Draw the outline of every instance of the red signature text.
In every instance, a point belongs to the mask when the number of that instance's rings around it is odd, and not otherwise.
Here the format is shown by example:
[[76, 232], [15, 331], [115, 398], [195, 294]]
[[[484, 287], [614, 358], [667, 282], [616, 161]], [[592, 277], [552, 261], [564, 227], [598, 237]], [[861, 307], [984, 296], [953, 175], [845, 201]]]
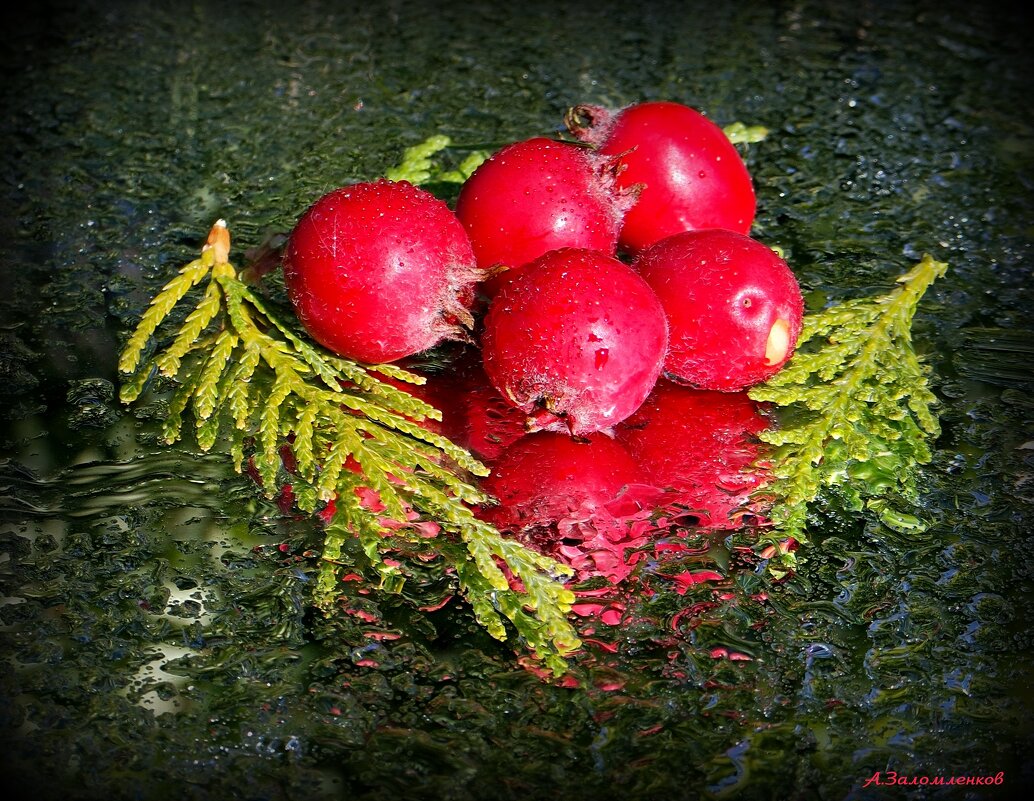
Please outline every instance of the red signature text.
[[906, 775], [893, 771], [877, 771], [864, 781], [862, 788], [872, 785], [881, 786], [945, 786], [949, 785], [976, 786], [1001, 785], [1005, 780], [1003, 770], [994, 775], [984, 776], [946, 776]]

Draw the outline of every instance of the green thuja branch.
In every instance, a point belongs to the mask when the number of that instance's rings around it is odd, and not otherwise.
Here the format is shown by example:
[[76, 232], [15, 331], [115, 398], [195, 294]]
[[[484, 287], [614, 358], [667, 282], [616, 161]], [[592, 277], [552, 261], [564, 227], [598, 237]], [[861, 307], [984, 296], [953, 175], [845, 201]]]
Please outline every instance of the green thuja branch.
[[394, 181], [407, 181], [415, 185], [432, 182], [443, 183], [463, 183], [489, 155], [482, 151], [475, 151], [469, 154], [455, 170], [444, 171], [433, 162], [432, 157], [452, 144], [450, 138], [443, 135], [436, 135], [404, 151], [402, 163], [386, 172], [385, 177]]
[[[436, 550], [471, 604], [480, 622], [496, 637], [505, 638], [507, 620], [533, 651], [558, 674], [566, 669], [565, 659], [580, 643], [567, 617], [574, 597], [561, 581], [571, 570], [512, 541], [475, 517], [469, 506], [491, 500], [466, 478], [487, 473], [486, 468], [466, 451], [420, 424], [441, 418], [438, 409], [379, 379], [377, 374], [418, 385], [425, 379], [392, 365], [360, 365], [309, 343], [301, 332], [278, 318], [229, 263], [230, 237], [224, 222], [217, 222], [198, 258], [183, 267], [152, 301], [122, 352], [118, 369], [127, 377], [120, 390], [123, 402], [135, 401], [156, 373], [176, 381], [163, 431], [167, 443], [180, 439], [188, 411], [193, 418], [197, 445], [206, 452], [223, 438], [239, 472], [249, 460], [268, 497], [277, 493], [284, 446], [290, 447], [296, 465], [291, 481], [299, 509], [312, 514], [333, 502], [315, 594], [315, 604], [330, 611], [338, 598], [338, 572], [349, 539], [356, 539], [389, 590], [399, 588], [404, 577], [396, 564], [383, 558], [388, 549]], [[175, 334], [162, 339], [162, 327], [175, 308], [207, 279], [204, 291]], [[430, 547], [418, 528], [407, 525], [415, 520], [434, 521], [442, 530]], [[151, 341], [166, 343], [146, 357]]]
[[728, 139], [735, 145], [740, 144], [748, 144], [760, 142], [767, 138], [769, 132], [767, 128], [763, 126], [757, 125], [748, 126], [741, 122], [736, 122], [724, 127], [723, 130]]
[[823, 488], [836, 486], [854, 510], [872, 509], [886, 525], [897, 530], [921, 527], [921, 521], [893, 505], [892, 495], [911, 503], [917, 499], [916, 468], [932, 459], [928, 440], [940, 431], [933, 410], [937, 400], [927, 384], [928, 369], [918, 358], [911, 343], [911, 325], [919, 300], [934, 280], [944, 275], [948, 266], [927, 255], [897, 282], [901, 286], [884, 296], [850, 300], [806, 317], [797, 352], [782, 372], [748, 392], [754, 400], [771, 402], [782, 408], [783, 425], [761, 435], [772, 448], [765, 458], [770, 464], [771, 482], [761, 491], [772, 503], [770, 518], [773, 527], [766, 539], [778, 567], [793, 566], [793, 552], [785, 546], [787, 538], [805, 543], [807, 508]]

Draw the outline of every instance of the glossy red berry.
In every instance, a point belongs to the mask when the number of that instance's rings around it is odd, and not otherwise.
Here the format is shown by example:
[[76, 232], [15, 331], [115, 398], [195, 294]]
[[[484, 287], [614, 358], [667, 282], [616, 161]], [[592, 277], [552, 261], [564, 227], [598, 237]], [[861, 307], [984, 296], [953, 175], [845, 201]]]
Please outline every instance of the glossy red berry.
[[456, 212], [471, 238], [479, 267], [486, 268], [502, 265], [511, 268], [519, 267], [552, 250], [564, 247], [580, 247], [615, 255], [623, 206], [614, 191], [613, 178], [606, 169], [606, 163], [584, 146], [538, 137], [505, 146], [477, 168], [464, 184], [457, 199]]
[[502, 287], [491, 303], [485, 318], [481, 344], [485, 370], [491, 382], [511, 404], [530, 415], [541, 428], [557, 422], [578, 436], [608, 428], [634, 412], [652, 389], [660, 373], [667, 347], [667, 326], [660, 302], [643, 279], [619, 260], [586, 249], [563, 249], [551, 252], [518, 270]]
[[702, 389], [734, 391], [746, 388], [773, 376], [791, 357], [802, 328], [803, 302], [798, 282], [787, 264], [769, 247], [749, 237], [726, 230], [712, 229], [678, 234], [661, 240], [639, 255], [633, 266], [657, 295], [667, 314], [670, 336], [664, 371], [673, 380]]
[[378, 181], [347, 186], [324, 195], [303, 214], [289, 238], [284, 257], [284, 281], [299, 320], [316, 341], [340, 355], [367, 363], [389, 362], [427, 349], [460, 332], [459, 323], [472, 323], [469, 311], [478, 277], [473, 251], [463, 226], [444, 202], [407, 182]]
[[688, 230], [722, 228], [749, 234], [756, 210], [756, 199], [750, 175], [739, 153], [720, 127], [696, 110], [674, 102], [658, 101], [635, 104], [613, 113], [596, 106], [576, 106], [567, 113], [568, 126], [576, 136], [597, 146], [600, 153], [617, 159], [617, 185], [627, 190], [638, 187], [638, 198], [624, 216], [620, 237], [620, 247], [633, 255], [664, 237]]

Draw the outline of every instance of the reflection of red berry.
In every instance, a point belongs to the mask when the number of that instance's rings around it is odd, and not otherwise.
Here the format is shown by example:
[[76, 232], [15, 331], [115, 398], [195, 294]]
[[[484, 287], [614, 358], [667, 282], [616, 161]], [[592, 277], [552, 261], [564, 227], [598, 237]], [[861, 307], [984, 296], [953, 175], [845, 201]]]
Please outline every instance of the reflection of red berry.
[[408, 371], [425, 379], [425, 383], [417, 384], [387, 376], [379, 375], [378, 380], [428, 404], [442, 414], [443, 420], [436, 420], [428, 416], [421, 420], [413, 420], [433, 434], [448, 435], [448, 420], [446, 420], [447, 411], [455, 402], [456, 392], [452, 382], [440, 374], [423, 372], [406, 366]]
[[632, 105], [614, 113], [596, 106], [578, 106], [568, 115], [568, 123], [574, 135], [598, 146], [600, 153], [617, 159], [617, 183], [620, 188], [638, 188], [638, 199], [625, 215], [620, 236], [620, 247], [633, 254], [667, 236], [687, 230], [722, 228], [745, 234], [750, 231], [756, 209], [756, 200], [751, 178], [735, 147], [719, 126], [692, 108], [674, 102], [656, 101]]
[[468, 450], [479, 459], [491, 461], [511, 444], [528, 433], [526, 423], [527, 415], [509, 403], [489, 381], [481, 365], [480, 358], [465, 360], [458, 365], [454, 394], [444, 418], [445, 426], [444, 433], [457, 444]]
[[513, 443], [491, 464], [492, 472], [482, 483], [482, 488], [499, 500], [499, 505], [487, 508], [482, 515], [499, 527], [546, 526], [573, 514], [585, 517], [616, 498], [623, 487], [635, 481], [638, 473], [635, 462], [621, 444], [603, 434], [595, 434], [583, 439], [575, 439], [565, 434], [550, 432], [535, 432]]
[[790, 358], [802, 328], [803, 302], [799, 285], [787, 264], [769, 247], [749, 237], [729, 231], [714, 229], [681, 233], [663, 239], [639, 255], [633, 266], [658, 295], [667, 315], [671, 340], [663, 370], [674, 380], [703, 389], [734, 391], [746, 388], [773, 376]]
[[304, 213], [291, 234], [284, 255], [284, 277], [289, 296], [302, 325], [316, 341], [340, 355], [368, 363], [389, 362], [430, 348], [458, 332], [458, 322], [470, 322], [469, 308], [474, 298], [474, 285], [478, 277], [472, 248], [461, 223], [442, 200], [406, 182], [378, 181], [347, 186], [322, 196]]
[[649, 286], [631, 268], [614, 258], [588, 250], [571, 248], [553, 251], [523, 267], [504, 283], [491, 303], [484, 322], [482, 348], [485, 370], [492, 383], [511, 404], [542, 422], [561, 420], [577, 436], [605, 429], [630, 415], [648, 395], [659, 375], [667, 344], [667, 329], [663, 309]]
[[644, 480], [658, 488], [671, 491], [670, 500], [697, 511], [703, 524], [728, 526], [737, 523], [735, 513], [748, 499], [749, 494], [765, 481], [762, 472], [747, 470], [760, 454], [756, 436], [768, 426], [768, 419], [746, 394], [697, 390], [661, 381], [638, 411], [615, 429], [615, 436], [636, 460]]

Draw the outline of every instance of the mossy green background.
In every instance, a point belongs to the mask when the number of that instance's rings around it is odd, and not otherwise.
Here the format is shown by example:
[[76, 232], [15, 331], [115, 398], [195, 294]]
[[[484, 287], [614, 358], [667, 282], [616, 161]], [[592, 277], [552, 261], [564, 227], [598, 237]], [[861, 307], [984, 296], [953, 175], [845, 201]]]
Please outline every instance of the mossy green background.
[[[1032, 74], [1025, 15], [1011, 5], [950, 2], [595, 3], [265, 2], [49, 2], [6, 12], [0, 100], [0, 414], [3, 418], [0, 703], [5, 785], [43, 799], [504, 798], [1006, 798], [1029, 781], [1031, 698], [1028, 537], [1034, 500], [1034, 337], [1031, 324]], [[324, 190], [383, 173], [409, 145], [443, 132], [459, 146], [449, 156], [558, 130], [566, 107], [582, 101], [617, 106], [644, 99], [672, 99], [698, 107], [721, 125], [737, 121], [769, 127], [769, 138], [744, 150], [759, 196], [756, 236], [784, 249], [812, 304], [884, 290], [927, 251], [951, 267], [920, 307], [914, 338], [934, 370], [944, 430], [922, 480], [929, 531], [902, 536], [839, 508], [834, 495], [817, 506], [800, 576], [778, 586], [728, 561], [730, 597], [716, 604], [709, 590], [628, 600], [637, 622], [602, 635], [615, 652], [593, 652], [576, 666], [583, 688], [552, 687], [522, 668], [514, 649], [486, 638], [460, 603], [422, 614], [448, 591], [431, 576], [407, 598], [356, 596], [351, 603], [398, 639], [371, 640], [359, 616], [322, 619], [306, 606], [312, 524], [283, 517], [220, 457], [157, 443], [160, 403], [127, 410], [114, 399], [116, 350], [152, 294], [193, 253], [216, 217], [229, 221], [237, 254], [284, 230]], [[876, 771], [932, 777], [1005, 775], [1000, 787], [862, 787]], [[710, 658], [719, 645], [753, 657], [737, 663]], [[680, 628], [678, 614], [693, 606], [697, 626]]]

